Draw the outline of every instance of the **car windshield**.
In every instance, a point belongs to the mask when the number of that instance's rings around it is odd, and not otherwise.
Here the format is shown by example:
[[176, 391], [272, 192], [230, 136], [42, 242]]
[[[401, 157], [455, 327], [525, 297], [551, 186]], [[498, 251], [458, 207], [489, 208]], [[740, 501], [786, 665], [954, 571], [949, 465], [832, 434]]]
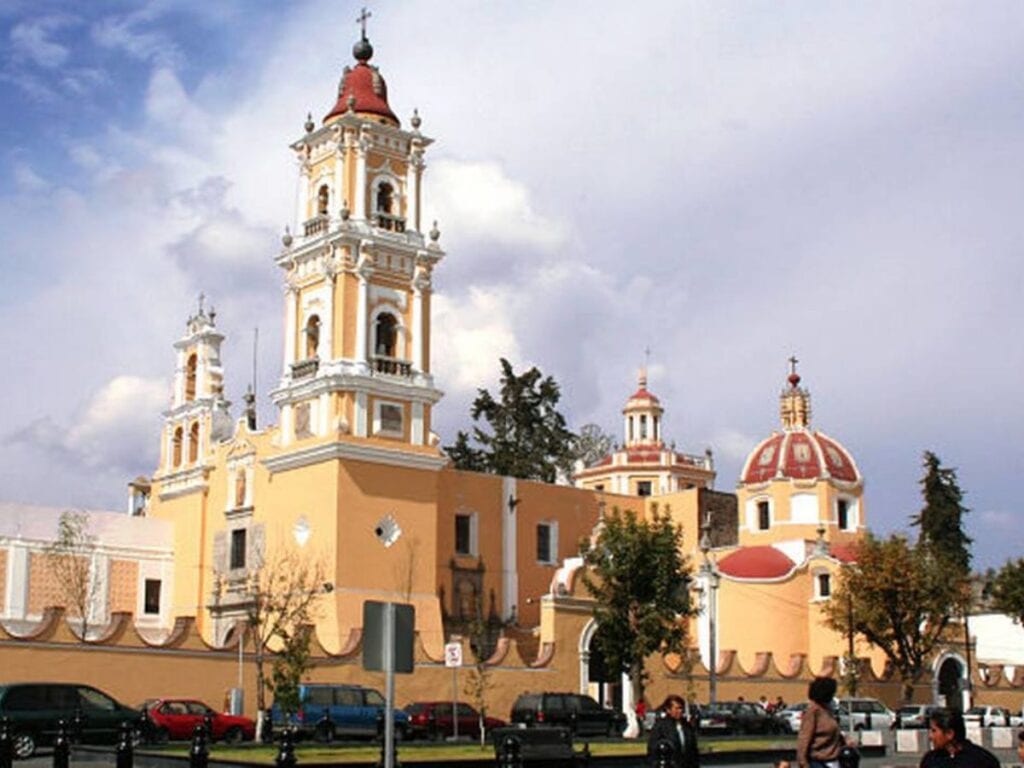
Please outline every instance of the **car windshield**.
[[968, 710], [967, 714], [972, 715], [983, 715], [985, 712], [985, 708], [976, 706]]
[[917, 706], [904, 706], [899, 709], [899, 714], [917, 714], [922, 711], [922, 708]]

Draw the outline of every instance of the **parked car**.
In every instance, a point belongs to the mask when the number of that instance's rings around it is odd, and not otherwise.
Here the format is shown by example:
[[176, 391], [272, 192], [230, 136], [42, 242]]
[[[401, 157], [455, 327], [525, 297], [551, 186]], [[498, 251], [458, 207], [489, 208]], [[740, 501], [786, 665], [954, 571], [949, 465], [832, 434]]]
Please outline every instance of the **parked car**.
[[514, 703], [509, 721], [529, 727], [554, 725], [568, 727], [577, 735], [598, 735], [621, 736], [625, 727], [626, 719], [624, 714], [602, 706], [590, 696], [570, 693], [533, 693], [520, 695]]
[[709, 705], [701, 709], [699, 731], [706, 734], [769, 733], [777, 733], [784, 730], [781, 720], [766, 712], [759, 704], [742, 701], [724, 701]]
[[[384, 698], [378, 691], [357, 685], [313, 684], [301, 684], [299, 688], [300, 709], [287, 719], [276, 700], [271, 709], [271, 721], [274, 729], [287, 725], [295, 727], [301, 736], [311, 736], [317, 740], [325, 743], [341, 737], [375, 737], [378, 732], [378, 720], [382, 718], [386, 703]], [[393, 716], [396, 738], [405, 739], [408, 726], [408, 714], [395, 708]]]
[[137, 737], [141, 715], [139, 711], [123, 705], [107, 694], [91, 686], [65, 683], [17, 683], [0, 685], [0, 717], [7, 717], [13, 736], [14, 754], [20, 759], [31, 758], [40, 744], [51, 744], [57, 735], [59, 721], [64, 720], [73, 731], [72, 735], [83, 743], [111, 743], [116, 741], [123, 723], [128, 723], [135, 731]]
[[929, 705], [914, 704], [901, 706], [896, 712], [893, 727], [903, 729], [924, 729], [929, 727], [929, 718], [931, 714], [937, 707]]
[[[694, 702], [685, 700], [685, 706], [683, 719], [690, 723], [696, 730], [699, 726], [701, 707]], [[663, 714], [660, 709], [651, 709], [646, 711], [643, 720], [642, 725], [644, 732], [649, 732], [654, 726], [655, 720]]]
[[808, 706], [808, 702], [801, 702], [786, 706], [774, 714], [784, 731], [790, 733], [798, 733], [802, 721], [802, 717]]
[[191, 739], [196, 725], [204, 725], [209, 717], [212, 738], [230, 743], [238, 743], [244, 740], [250, 741], [255, 739], [255, 724], [254, 719], [217, 712], [202, 702], [190, 699], [167, 699], [147, 700], [142, 707], [149, 719], [152, 737], [157, 743], [173, 739]]
[[[451, 701], [412, 702], [403, 709], [408, 716], [408, 737], [413, 738], [421, 738], [438, 739], [453, 736], [455, 732], [454, 724], [457, 720], [459, 736], [480, 737], [480, 716], [477, 710], [468, 704], [461, 702], [456, 703], [456, 718], [453, 718]], [[507, 725], [506, 721], [485, 715], [484, 722], [484, 732]]]
[[974, 706], [964, 713], [964, 721], [968, 724], [977, 724], [983, 727], [1006, 726], [1011, 726], [1011, 716], [1009, 710], [1003, 707], [997, 706]]
[[888, 730], [893, 727], [896, 718], [895, 713], [888, 709], [882, 702], [872, 698], [841, 698], [836, 703], [840, 728], [845, 731], [876, 730]]

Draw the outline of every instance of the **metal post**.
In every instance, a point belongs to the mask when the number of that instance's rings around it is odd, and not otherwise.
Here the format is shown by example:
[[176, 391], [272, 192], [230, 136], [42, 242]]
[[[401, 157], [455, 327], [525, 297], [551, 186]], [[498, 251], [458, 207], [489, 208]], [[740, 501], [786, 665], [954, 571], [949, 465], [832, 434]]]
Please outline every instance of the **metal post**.
[[394, 656], [395, 628], [395, 604], [389, 602], [385, 604], [384, 617], [384, 643], [383, 656], [385, 671], [385, 678], [386, 700], [384, 730], [384, 768], [394, 768], [394, 719], [393, 715], [395, 663]]
[[0, 768], [12, 768], [13, 760], [13, 742], [7, 716], [0, 719]]
[[116, 768], [133, 768], [134, 758], [133, 735], [133, 726], [126, 721], [121, 724], [119, 740], [116, 749], [116, 756], [115, 760]]
[[458, 728], [457, 699], [457, 691], [458, 693], [457, 681], [458, 667], [453, 667], [453, 688], [452, 709], [453, 731], [453, 740], [457, 741], [459, 733]]
[[294, 746], [293, 728], [284, 728], [281, 735], [281, 741], [278, 753], [275, 759], [275, 765], [279, 768], [293, 768], [297, 763]]
[[54, 746], [53, 759], [52, 764], [53, 768], [69, 768], [70, 762], [70, 743], [65, 722], [62, 718], [58, 724], [58, 732]]
[[521, 741], [519, 737], [512, 735], [505, 735], [501, 743], [501, 752], [499, 762], [500, 768], [522, 768], [521, 755]]
[[717, 700], [717, 593], [719, 585], [719, 575], [716, 563], [709, 556], [711, 549], [710, 533], [711, 529], [710, 511], [709, 509], [701, 526], [702, 532], [699, 548], [703, 555], [704, 561], [701, 567], [702, 573], [706, 575], [709, 589], [709, 603], [708, 607], [709, 627], [709, 704], [714, 705]]
[[209, 754], [206, 739], [205, 730], [202, 725], [196, 725], [193, 732], [193, 737], [189, 755], [189, 764], [190, 768], [208, 768]]

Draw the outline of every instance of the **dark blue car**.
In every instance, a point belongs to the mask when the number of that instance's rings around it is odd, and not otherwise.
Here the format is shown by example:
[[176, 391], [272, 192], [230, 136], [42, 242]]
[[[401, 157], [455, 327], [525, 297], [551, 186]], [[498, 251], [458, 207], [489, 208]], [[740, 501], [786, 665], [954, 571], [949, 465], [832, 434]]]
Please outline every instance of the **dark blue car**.
[[[338, 684], [308, 684], [300, 685], [300, 709], [287, 720], [276, 701], [271, 710], [271, 719], [275, 729], [288, 725], [296, 727], [301, 735], [311, 736], [318, 741], [329, 742], [337, 738], [372, 738], [378, 734], [378, 723], [382, 724], [385, 705], [384, 697], [376, 690], [356, 685]], [[405, 738], [408, 727], [408, 714], [396, 709], [393, 713], [393, 718], [396, 738]]]

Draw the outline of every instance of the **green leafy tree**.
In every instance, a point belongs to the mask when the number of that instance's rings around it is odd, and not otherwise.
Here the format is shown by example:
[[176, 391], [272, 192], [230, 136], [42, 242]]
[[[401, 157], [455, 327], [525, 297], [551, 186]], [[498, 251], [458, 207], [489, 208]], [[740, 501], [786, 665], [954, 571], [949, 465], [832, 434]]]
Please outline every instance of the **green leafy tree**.
[[46, 564], [63, 600], [66, 613], [78, 626], [80, 641], [87, 642], [100, 585], [93, 573], [93, 564], [97, 548], [97, 539], [90, 531], [90, 518], [87, 512], [67, 510], [62, 513], [58, 522], [57, 536], [46, 549]]
[[557, 407], [560, 397], [560, 389], [552, 377], [544, 377], [536, 366], [517, 376], [508, 360], [501, 358], [500, 363], [502, 371], [498, 400], [487, 389], [480, 389], [471, 409], [471, 417], [475, 423], [471, 436], [462, 430], [458, 433], [454, 444], [445, 448], [457, 468], [554, 483], [559, 467], [565, 465], [574, 437]]
[[584, 424], [571, 441], [564, 465], [559, 468], [566, 477], [571, 477], [575, 471], [576, 462], [582, 462], [584, 467], [592, 466], [611, 453], [614, 443], [614, 438], [595, 423]]
[[942, 640], [952, 617], [960, 614], [968, 587], [967, 577], [956, 574], [926, 546], [910, 544], [904, 536], [896, 535], [881, 540], [869, 534], [858, 546], [856, 561], [842, 569], [831, 600], [824, 605], [826, 625], [844, 635], [852, 631], [883, 652], [900, 675], [905, 701], [910, 701], [914, 686], [928, 668], [935, 648]]
[[1024, 625], [1024, 559], [1019, 559], [1015, 561], [1009, 561], [997, 572], [993, 575], [987, 587], [988, 594], [995, 609], [1014, 618], [1018, 622]]
[[972, 541], [964, 531], [964, 516], [970, 511], [963, 504], [963, 494], [959, 486], [955, 469], [943, 467], [939, 458], [933, 452], [925, 451], [924, 458], [925, 475], [920, 482], [925, 506], [911, 519], [912, 524], [920, 528], [920, 542], [931, 548], [936, 556], [942, 559], [959, 574], [969, 574], [971, 557], [970, 548]]
[[688, 560], [682, 553], [682, 528], [672, 522], [667, 510], [663, 514], [654, 506], [652, 519], [640, 518], [635, 512], [615, 510], [605, 518], [594, 541], [584, 540], [581, 545], [584, 562], [583, 582], [595, 599], [594, 616], [600, 628], [594, 638], [610, 671], [629, 673], [637, 696], [642, 698], [647, 677], [644, 661], [654, 652], [685, 654], [687, 635], [687, 618], [695, 614], [689, 593], [691, 570]]
[[300, 696], [300, 686], [303, 676], [312, 668], [310, 651], [312, 638], [312, 626], [304, 625], [295, 628], [293, 632], [283, 632], [281, 650], [273, 658], [268, 686], [274, 695], [276, 701], [284, 713], [291, 714], [298, 711], [301, 703]]

